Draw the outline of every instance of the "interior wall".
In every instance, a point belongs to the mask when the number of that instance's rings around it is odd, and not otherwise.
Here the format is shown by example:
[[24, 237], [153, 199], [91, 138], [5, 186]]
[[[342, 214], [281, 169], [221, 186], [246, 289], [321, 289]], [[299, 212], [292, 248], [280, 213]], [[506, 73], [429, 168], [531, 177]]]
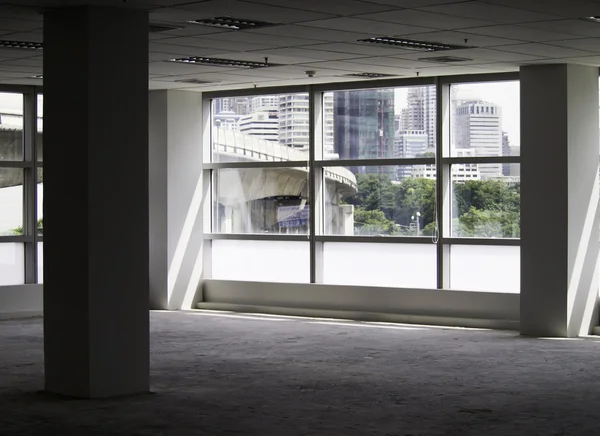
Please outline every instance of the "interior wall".
[[26, 285], [4, 286], [0, 287], [0, 319], [23, 317], [36, 316], [42, 315], [43, 311], [43, 285], [34, 284], [32, 285]]
[[375, 287], [231, 281], [205, 279], [203, 283], [203, 300], [197, 307], [210, 309], [251, 311], [258, 307], [262, 312], [295, 315], [346, 318], [358, 320], [373, 320], [469, 327], [519, 329], [519, 294], [510, 294], [422, 289], [406, 289]]

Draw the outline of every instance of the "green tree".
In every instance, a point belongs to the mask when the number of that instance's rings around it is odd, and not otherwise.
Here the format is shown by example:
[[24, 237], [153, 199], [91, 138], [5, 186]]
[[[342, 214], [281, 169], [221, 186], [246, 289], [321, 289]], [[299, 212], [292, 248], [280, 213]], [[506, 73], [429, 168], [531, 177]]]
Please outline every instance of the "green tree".
[[358, 234], [367, 235], [396, 235], [399, 231], [396, 223], [386, 218], [384, 213], [380, 210], [366, 210], [360, 207], [355, 206], [354, 213], [354, 223]]

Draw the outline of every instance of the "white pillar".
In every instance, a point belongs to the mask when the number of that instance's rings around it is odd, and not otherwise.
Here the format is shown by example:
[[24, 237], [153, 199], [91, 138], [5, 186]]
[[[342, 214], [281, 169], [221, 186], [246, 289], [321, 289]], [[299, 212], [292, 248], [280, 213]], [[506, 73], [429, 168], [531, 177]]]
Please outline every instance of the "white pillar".
[[598, 185], [599, 141], [599, 107], [598, 68], [576, 65], [541, 65], [522, 67], [520, 73], [521, 103], [521, 332], [528, 335], [570, 337], [588, 333], [596, 321], [596, 309], [598, 297], [598, 273], [597, 269], [599, 248]]
[[190, 309], [200, 285], [198, 270], [201, 266], [202, 234], [202, 199], [208, 186], [202, 183], [202, 163], [203, 159], [202, 128], [203, 122], [202, 93], [171, 90], [150, 91], [150, 183], [150, 303], [152, 309]]
[[45, 229], [44, 325], [45, 385], [46, 391], [75, 397], [96, 398], [149, 392], [148, 231], [148, 16], [145, 12], [114, 8], [78, 7], [47, 11], [44, 17], [44, 127]]

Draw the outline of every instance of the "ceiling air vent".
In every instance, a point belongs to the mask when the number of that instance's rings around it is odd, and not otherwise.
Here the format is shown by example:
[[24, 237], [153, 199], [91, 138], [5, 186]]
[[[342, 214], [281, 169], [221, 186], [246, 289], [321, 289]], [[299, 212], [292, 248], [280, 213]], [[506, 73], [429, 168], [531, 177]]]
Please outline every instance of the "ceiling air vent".
[[430, 62], [445, 63], [452, 63], [456, 62], [473, 61], [471, 60], [473, 59], [450, 56], [438, 56], [436, 57], [420, 58], [417, 60], [422, 61]]
[[377, 78], [392, 77], [396, 77], [399, 75], [386, 74], [380, 73], [376, 73], [362, 72], [360, 73], [355, 73], [345, 74], [344, 77], [350, 77], [371, 78]]
[[195, 79], [191, 78], [193, 79], [185, 79], [175, 80], [175, 82], [180, 83], [186, 83], [203, 85], [208, 84], [219, 83], [221, 82], [205, 80]]
[[451, 50], [469, 48], [468, 46], [460, 46], [441, 43], [413, 40], [401, 38], [389, 37], [374, 37], [370, 38], [357, 40], [358, 42], [372, 44], [387, 45], [409, 50], [422, 51], [426, 51], [430, 52], [432, 51]]
[[152, 33], [159, 33], [174, 30], [184, 29], [184, 26], [179, 26], [170, 24], [158, 23], [150, 23], [149, 26], [149, 32]]
[[176, 58], [168, 60], [168, 62], [172, 62], [196, 65], [207, 65], [231, 67], [246, 68], [254, 69], [255, 68], [262, 68], [267, 67], [278, 66], [280, 65], [266, 62], [258, 62], [238, 60], [204, 57], [185, 57], [183, 58]]
[[18, 41], [14, 41], [0, 40], [0, 48], [28, 49], [29, 50], [39, 50], [39, 51], [43, 50], [43, 44], [41, 43], [34, 42]]
[[188, 21], [189, 23], [231, 30], [239, 30], [254, 29], [279, 25], [279, 24], [260, 21], [236, 18], [228, 16], [221, 16], [223, 17], [218, 17], [194, 20]]

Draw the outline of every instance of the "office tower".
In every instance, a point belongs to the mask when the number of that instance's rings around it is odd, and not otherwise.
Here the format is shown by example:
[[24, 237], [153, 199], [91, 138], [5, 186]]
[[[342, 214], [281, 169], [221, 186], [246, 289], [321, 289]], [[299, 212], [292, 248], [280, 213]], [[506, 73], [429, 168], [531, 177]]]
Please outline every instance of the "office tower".
[[436, 90], [434, 86], [413, 87], [408, 90], [406, 100], [406, 107], [401, 110], [399, 124], [399, 130], [422, 130], [428, 137], [428, 148], [435, 148], [436, 144]]
[[[427, 151], [428, 143], [428, 136], [423, 130], [403, 130], [396, 132], [394, 140], [394, 157], [403, 158], [413, 158], [422, 156]], [[398, 166], [396, 172], [396, 179], [400, 180], [411, 176], [413, 167], [411, 166]]]
[[279, 119], [277, 110], [266, 111], [254, 112], [248, 115], [242, 116], [239, 120], [239, 131], [248, 135], [260, 137], [262, 139], [272, 141], [279, 141]]

